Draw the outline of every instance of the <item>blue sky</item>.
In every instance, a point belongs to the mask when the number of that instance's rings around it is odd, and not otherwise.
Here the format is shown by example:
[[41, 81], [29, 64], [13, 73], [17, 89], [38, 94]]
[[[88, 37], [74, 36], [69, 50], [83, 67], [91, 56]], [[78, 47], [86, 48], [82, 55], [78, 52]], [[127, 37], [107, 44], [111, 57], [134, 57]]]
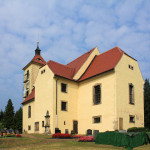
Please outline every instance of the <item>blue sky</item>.
[[141, 71], [144, 78], [150, 78], [150, 0], [75, 0], [9, 0], [1, 0], [0, 3], [0, 67], [1, 70], [0, 75], [0, 109], [4, 110], [9, 98], [11, 98], [16, 111], [21, 106], [23, 91], [23, 73], [22, 68], [33, 58], [36, 47], [36, 43], [39, 39], [43, 57], [47, 62], [49, 59], [65, 64], [79, 56], [97, 45], [101, 53], [102, 53], [116, 46], [118, 46], [127, 53], [138, 60]]

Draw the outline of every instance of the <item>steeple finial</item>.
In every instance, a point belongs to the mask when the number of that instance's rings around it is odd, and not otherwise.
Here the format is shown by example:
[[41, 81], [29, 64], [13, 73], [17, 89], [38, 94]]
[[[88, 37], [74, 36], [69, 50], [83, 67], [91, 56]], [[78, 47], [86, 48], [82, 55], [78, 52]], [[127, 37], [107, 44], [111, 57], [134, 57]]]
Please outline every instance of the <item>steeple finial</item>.
[[35, 55], [40, 55], [40, 51], [41, 51], [39, 47], [39, 41], [37, 41], [37, 47], [35, 51]]
[[39, 41], [37, 41], [37, 46], [39, 49]]

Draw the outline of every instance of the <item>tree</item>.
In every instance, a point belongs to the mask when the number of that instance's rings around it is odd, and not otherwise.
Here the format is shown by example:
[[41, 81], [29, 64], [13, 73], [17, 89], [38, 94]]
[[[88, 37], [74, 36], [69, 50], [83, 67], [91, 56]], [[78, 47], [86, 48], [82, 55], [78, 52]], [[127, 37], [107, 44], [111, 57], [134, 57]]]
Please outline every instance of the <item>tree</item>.
[[14, 109], [11, 99], [9, 99], [8, 102], [7, 106], [5, 108], [4, 122], [4, 126], [9, 129], [10, 128], [14, 128]]
[[3, 122], [4, 117], [4, 113], [1, 109], [0, 116], [0, 122]]
[[16, 110], [15, 117], [15, 129], [20, 130], [18, 131], [22, 132], [22, 108], [20, 106], [20, 108], [17, 112]]
[[149, 129], [150, 129], [150, 86], [149, 79], [147, 79], [145, 80], [144, 89], [144, 126]]

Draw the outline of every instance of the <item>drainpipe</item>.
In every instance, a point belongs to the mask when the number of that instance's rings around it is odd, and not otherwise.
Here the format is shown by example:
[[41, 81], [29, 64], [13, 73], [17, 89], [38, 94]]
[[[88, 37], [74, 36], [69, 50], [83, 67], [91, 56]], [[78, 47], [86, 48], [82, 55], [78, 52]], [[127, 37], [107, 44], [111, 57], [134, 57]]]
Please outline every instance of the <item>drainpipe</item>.
[[57, 117], [57, 83], [58, 79], [56, 79], [56, 129], [58, 124]]

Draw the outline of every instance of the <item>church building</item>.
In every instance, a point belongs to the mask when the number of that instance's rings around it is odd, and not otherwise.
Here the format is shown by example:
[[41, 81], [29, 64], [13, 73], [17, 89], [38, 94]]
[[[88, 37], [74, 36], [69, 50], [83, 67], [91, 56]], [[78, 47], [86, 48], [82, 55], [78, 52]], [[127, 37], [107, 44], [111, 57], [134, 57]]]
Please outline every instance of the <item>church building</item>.
[[144, 81], [141, 74], [137, 60], [130, 56], [118, 47], [115, 47], [103, 53], [100, 53], [97, 47], [93, 48], [74, 60], [65, 65], [51, 60], [46, 62], [42, 57], [39, 45], [37, 45], [33, 59], [23, 68], [24, 74], [24, 98], [22, 103], [23, 107], [23, 132], [32, 133], [50, 133], [52, 134], [56, 132], [66, 133], [70, 133], [72, 132], [85, 135], [88, 129], [93, 130], [91, 131], [98, 130], [101, 132], [105, 131], [126, 130], [131, 127], [144, 127], [144, 104], [143, 87]]

